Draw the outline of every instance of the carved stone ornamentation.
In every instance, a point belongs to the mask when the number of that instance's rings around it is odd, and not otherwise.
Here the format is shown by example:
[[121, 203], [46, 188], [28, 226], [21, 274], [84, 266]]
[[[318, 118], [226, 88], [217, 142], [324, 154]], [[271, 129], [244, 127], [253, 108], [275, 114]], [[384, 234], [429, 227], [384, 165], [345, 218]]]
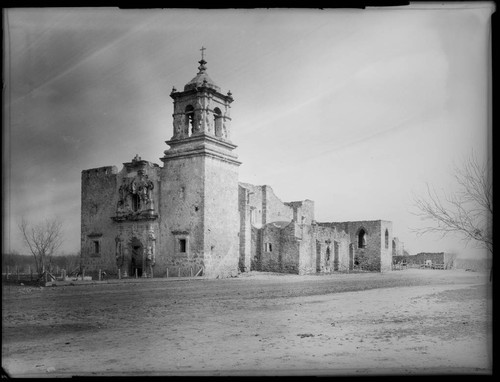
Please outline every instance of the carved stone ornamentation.
[[152, 190], [154, 189], [154, 182], [150, 180], [143, 170], [139, 170], [137, 175], [133, 178], [128, 178], [124, 177], [118, 190], [119, 198], [116, 209], [116, 216], [112, 219], [116, 221], [130, 220], [153, 219], [158, 216], [154, 212], [154, 207]]
[[148, 263], [148, 265], [154, 266], [155, 264], [155, 253], [156, 237], [153, 229], [150, 225], [148, 232], [148, 244], [146, 248], [146, 259]]
[[124, 256], [123, 239], [120, 232], [115, 238], [115, 256], [117, 267], [121, 267], [123, 264], [124, 260]]

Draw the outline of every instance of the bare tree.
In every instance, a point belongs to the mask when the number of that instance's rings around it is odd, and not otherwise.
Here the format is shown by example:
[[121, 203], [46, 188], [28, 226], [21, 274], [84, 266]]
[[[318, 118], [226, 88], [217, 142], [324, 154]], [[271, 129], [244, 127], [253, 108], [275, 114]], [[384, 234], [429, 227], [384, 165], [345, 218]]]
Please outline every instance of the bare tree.
[[37, 224], [32, 224], [23, 218], [19, 226], [25, 244], [29, 249], [32, 254], [33, 254], [38, 274], [41, 276], [46, 270], [46, 267], [52, 256], [62, 243], [62, 223], [56, 219], [49, 219]]
[[414, 230], [418, 236], [428, 233], [440, 233], [443, 237], [451, 233], [457, 234], [467, 242], [473, 241], [493, 254], [492, 222], [493, 213], [492, 186], [492, 170], [490, 162], [481, 165], [473, 153], [462, 167], [455, 169], [455, 177], [458, 187], [458, 191], [451, 193], [443, 193], [441, 197], [427, 184], [427, 195], [423, 197], [414, 197], [414, 204], [418, 211], [415, 215], [435, 223], [425, 227]]

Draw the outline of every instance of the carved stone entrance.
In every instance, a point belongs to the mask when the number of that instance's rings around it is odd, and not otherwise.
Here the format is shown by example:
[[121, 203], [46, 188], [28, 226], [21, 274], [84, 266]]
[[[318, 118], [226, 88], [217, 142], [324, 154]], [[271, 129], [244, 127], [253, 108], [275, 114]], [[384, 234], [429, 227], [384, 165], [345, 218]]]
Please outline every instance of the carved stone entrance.
[[140, 240], [135, 237], [133, 237], [130, 243], [132, 256], [131, 257], [130, 276], [134, 277], [137, 269], [137, 276], [140, 277], [142, 276], [143, 268], [143, 246]]

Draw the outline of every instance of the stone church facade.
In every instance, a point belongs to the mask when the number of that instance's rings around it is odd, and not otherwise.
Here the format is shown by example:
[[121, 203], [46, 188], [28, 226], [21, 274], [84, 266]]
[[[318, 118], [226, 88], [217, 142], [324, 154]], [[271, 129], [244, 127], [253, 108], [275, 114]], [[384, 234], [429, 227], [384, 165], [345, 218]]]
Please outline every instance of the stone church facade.
[[82, 171], [81, 216], [81, 254], [83, 267], [89, 271], [101, 269], [110, 274], [119, 273], [123, 276], [153, 277], [203, 275], [210, 278], [235, 276], [240, 272], [255, 270], [302, 274], [350, 270], [357, 266], [374, 271], [390, 270], [396, 238], [392, 236], [392, 223], [388, 221], [316, 222], [314, 216], [314, 202], [309, 200], [289, 202], [282, 202], [268, 185], [260, 186], [239, 182], [238, 169], [241, 163], [234, 152], [236, 146], [231, 140], [231, 121], [230, 111], [233, 98], [230, 92], [224, 94], [206, 73], [206, 62], [202, 57], [197, 75], [178, 92], [174, 87], [170, 95], [174, 103], [173, 134], [161, 159], [163, 166], [142, 159], [137, 155], [119, 171], [116, 166], [101, 167]]

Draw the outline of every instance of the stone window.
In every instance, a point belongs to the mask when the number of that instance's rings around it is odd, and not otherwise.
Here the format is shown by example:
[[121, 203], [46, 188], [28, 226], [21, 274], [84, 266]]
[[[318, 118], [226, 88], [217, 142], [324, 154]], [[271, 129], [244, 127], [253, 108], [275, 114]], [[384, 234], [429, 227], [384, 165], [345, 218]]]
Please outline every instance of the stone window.
[[179, 239], [179, 252], [182, 253], [186, 253], [187, 251], [187, 240], [185, 239]]
[[222, 128], [222, 113], [220, 109], [216, 107], [214, 110], [214, 121], [215, 135], [218, 137], [222, 137], [223, 133]]
[[358, 248], [365, 248], [366, 246], [366, 233], [364, 229], [360, 229], [359, 233], [358, 234]]
[[186, 125], [187, 135], [190, 136], [194, 131], [194, 108], [192, 105], [188, 105], [185, 109], [186, 122], [187, 126]]
[[96, 254], [100, 254], [100, 242], [98, 240], [94, 240], [93, 242], [94, 246], [94, 253]]
[[385, 231], [385, 248], [388, 249], [389, 247], [389, 233], [387, 229]]

